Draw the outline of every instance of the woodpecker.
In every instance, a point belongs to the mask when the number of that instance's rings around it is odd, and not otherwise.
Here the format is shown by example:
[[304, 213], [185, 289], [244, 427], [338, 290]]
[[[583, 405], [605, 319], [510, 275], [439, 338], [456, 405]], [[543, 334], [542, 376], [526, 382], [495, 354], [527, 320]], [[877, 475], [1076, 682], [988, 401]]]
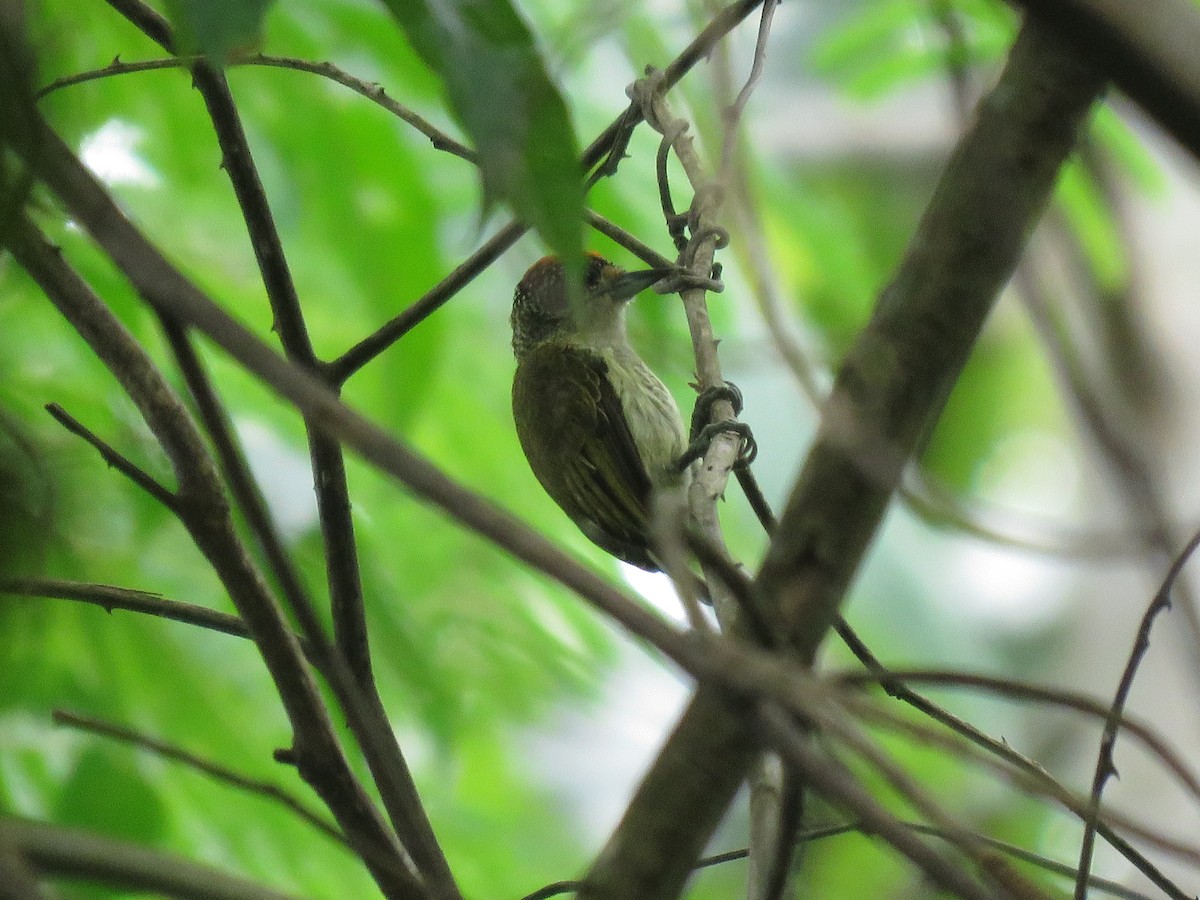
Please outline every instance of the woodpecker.
[[518, 438], [532, 470], [544, 489], [590, 540], [620, 560], [650, 571], [661, 570], [648, 544], [651, 493], [685, 481], [678, 462], [687, 447], [680, 412], [671, 394], [630, 345], [625, 328], [625, 304], [643, 289], [677, 272], [665, 268], [628, 273], [591, 251], [585, 259], [584, 295], [574, 303], [569, 300], [563, 263], [553, 257], [544, 257], [527, 271], [516, 288], [511, 314], [512, 344], [517, 363], [512, 392], [513, 412]]

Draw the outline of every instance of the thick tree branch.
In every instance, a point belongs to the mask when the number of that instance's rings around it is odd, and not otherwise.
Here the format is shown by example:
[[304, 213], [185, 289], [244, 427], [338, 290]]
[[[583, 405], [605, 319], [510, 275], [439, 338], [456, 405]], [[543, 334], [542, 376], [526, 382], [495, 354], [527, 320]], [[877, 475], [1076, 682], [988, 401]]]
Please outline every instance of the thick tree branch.
[[[1048, 198], [1057, 171], [1072, 148], [1078, 126], [1103, 86], [1100, 79], [1042, 27], [1026, 22], [998, 85], [981, 105], [976, 122], [954, 152], [893, 284], [883, 293], [872, 320], [850, 350], [823, 414], [819, 435], [785, 510], [758, 580], [760, 595], [801, 661], [809, 662], [834, 620], [842, 598], [880, 521], [905, 465], [933, 424], [999, 291], [1012, 272], [1028, 234]], [[637, 897], [653, 900], [677, 896], [692, 866], [741, 782], [755, 747], [745, 724], [714, 689], [702, 685], [643, 783], [608, 845], [589, 874], [583, 895], [591, 900]]]
[[1185, 0], [1012, 0], [1059, 33], [1062, 39], [1088, 58], [1195, 155], [1200, 158], [1200, 60], [1195, 52], [1200, 43], [1200, 10]]

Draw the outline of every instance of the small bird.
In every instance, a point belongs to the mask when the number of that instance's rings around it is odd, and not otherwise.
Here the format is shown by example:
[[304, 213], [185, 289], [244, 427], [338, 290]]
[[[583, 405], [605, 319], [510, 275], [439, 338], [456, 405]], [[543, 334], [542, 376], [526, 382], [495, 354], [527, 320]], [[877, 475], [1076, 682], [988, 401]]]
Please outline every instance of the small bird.
[[625, 326], [625, 304], [644, 288], [677, 273], [669, 268], [627, 272], [591, 251], [585, 259], [584, 296], [574, 304], [569, 301], [563, 264], [554, 257], [544, 257], [529, 269], [516, 287], [511, 314], [512, 342], [517, 363], [512, 396], [517, 435], [532, 470], [544, 489], [589, 539], [618, 559], [650, 571], [661, 570], [649, 545], [650, 499], [653, 491], [684, 482], [678, 463], [687, 446], [679, 410], [671, 394], [629, 344]]

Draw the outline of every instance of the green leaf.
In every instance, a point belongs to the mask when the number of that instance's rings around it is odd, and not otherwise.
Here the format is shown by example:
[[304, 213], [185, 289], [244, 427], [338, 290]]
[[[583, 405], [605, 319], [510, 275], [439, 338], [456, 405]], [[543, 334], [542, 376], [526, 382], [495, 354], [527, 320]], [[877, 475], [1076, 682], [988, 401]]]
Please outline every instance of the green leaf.
[[168, 0], [166, 6], [175, 31], [177, 43], [176, 51], [184, 55], [200, 54], [221, 62], [232, 50], [256, 47], [260, 42], [264, 18], [273, 0]]
[[508, 0], [446, 0], [435, 4], [422, 0], [383, 0], [422, 59], [442, 80], [452, 111], [478, 150], [486, 202], [497, 199], [510, 203], [517, 216], [535, 229], [552, 251], [573, 267], [581, 266], [583, 193], [578, 146], [565, 102], [545, 70], [529, 29]]

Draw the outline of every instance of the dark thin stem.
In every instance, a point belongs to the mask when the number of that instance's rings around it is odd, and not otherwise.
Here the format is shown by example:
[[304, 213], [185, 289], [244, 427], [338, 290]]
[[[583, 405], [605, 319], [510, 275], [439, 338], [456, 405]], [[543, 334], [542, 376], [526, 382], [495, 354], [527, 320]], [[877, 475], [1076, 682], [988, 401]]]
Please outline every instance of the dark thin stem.
[[846, 766], [829, 755], [819, 751], [812, 739], [778, 708], [767, 707], [760, 712], [757, 719], [772, 745], [801, 773], [808, 788], [824, 796], [826, 800], [862, 820], [866, 829], [889, 844], [921, 869], [933, 882], [954, 895], [971, 900], [996, 900], [996, 894], [967, 876], [965, 867], [935, 851], [890, 814], [853, 775]]
[[776, 518], [757, 480], [749, 466], [738, 466], [734, 473], [752, 510], [755, 514], [765, 532], [769, 535], [773, 533], [776, 525]]
[[[834, 629], [856, 658], [869, 670], [871, 679], [879, 683], [891, 696], [902, 701], [981, 747], [1015, 765], [1025, 774], [1042, 781], [1047, 778], [1042, 769], [1014, 751], [1006, 743], [995, 740], [911, 689], [904, 680], [930, 674], [914, 671], [897, 674], [883, 665], [840, 614]], [[1103, 836], [1127, 857], [1140, 871], [1173, 896], [1179, 896], [1178, 890], [1145, 858], [1103, 823], [1098, 823]], [[1197, 788], [1195, 777], [1162, 740], [1147, 729], [1132, 728], [1194, 793]], [[775, 528], [775, 519], [748, 468], [737, 469], [739, 480], [749, 499], [753, 493], [760, 502], [750, 501], [768, 535]], [[1106, 716], [1108, 708], [1100, 709], [1085, 698], [1073, 697], [1065, 698], [1063, 692], [1052, 692], [1025, 685], [1025, 696], [1052, 702], [1063, 702], [1083, 711]], [[981, 687], [999, 689], [996, 681], [968, 676], [970, 683]], [[953, 683], [954, 673], [940, 673], [947, 676], [947, 683]], [[1078, 870], [1072, 870], [1073, 877]]]
[[1186, 564], [1200, 544], [1200, 530], [1188, 542], [1172, 563], [1155, 595], [1148, 606], [1139, 625], [1135, 640], [1112, 702], [1101, 739], [1090, 797], [1091, 801], [1081, 844], [1078, 878], [1075, 891], [1075, 900], [1085, 900], [1098, 823], [1101, 797], [1108, 779], [1116, 773], [1113, 751], [1125, 708], [1137, 671], [1150, 643], [1150, 632], [1158, 615], [1170, 608], [1172, 591]]
[[[905, 703], [979, 747], [1013, 766], [1033, 783], [1061, 798], [1065, 797], [1065, 791], [1037, 764], [1016, 751], [1006, 742], [992, 737], [912, 689], [882, 663], [843, 618], [839, 617], [834, 629], [857, 659], [871, 672], [872, 676], [889, 695]], [[1187, 900], [1186, 895], [1151, 861], [1106, 823], [1098, 821], [1097, 828], [1102, 837], [1139, 871], [1174, 900]], [[1088, 811], [1067, 805], [1084, 820]]]
[[660, 207], [672, 241], [678, 253], [682, 253], [687, 246], [688, 242], [685, 232], [686, 217], [681, 217], [677, 212], [672, 195], [668, 166], [671, 148], [671, 138], [665, 134], [660, 141], [656, 155], [655, 168]]
[[[1080, 693], [1036, 685], [1015, 680], [955, 670], [923, 669], [890, 669], [883, 673], [842, 673], [829, 676], [838, 683], [849, 685], [882, 684], [886, 678], [902, 684], [920, 683], [939, 687], [972, 689], [1016, 700], [1052, 705], [1076, 711], [1097, 719], [1107, 720], [1111, 713], [1109, 705]], [[1149, 724], [1121, 715], [1119, 725], [1136, 738], [1171, 771], [1194, 797], [1200, 801], [1200, 780], [1187, 764]]]
[[117, 609], [137, 612], [171, 620], [242, 638], [252, 637], [245, 623], [237, 616], [186, 602], [167, 599], [154, 593], [108, 585], [40, 578], [0, 579], [0, 592], [22, 596], [69, 600], [99, 606], [110, 612]]
[[473, 150], [447, 135], [412, 110], [390, 97], [383, 86], [367, 82], [348, 73], [329, 62], [314, 62], [292, 58], [257, 54], [244, 59], [234, 59], [230, 64], [285, 68], [319, 75], [345, 86], [389, 111], [429, 139], [435, 149], [451, 154], [471, 163], [477, 163], [477, 156]]
[[[331, 80], [350, 89], [396, 116], [430, 139], [434, 148], [473, 163], [478, 162], [474, 151], [442, 132], [418, 114], [389, 96], [381, 85], [364, 81], [329, 62], [316, 62], [294, 58], [256, 54], [251, 56], [231, 56], [225, 63], [231, 67], [265, 67], [286, 69], [314, 74]], [[187, 69], [203, 62], [203, 58], [182, 56], [126, 63], [116, 59], [107, 66], [56, 79], [37, 91], [35, 98], [40, 99], [63, 88], [101, 79], [142, 72], [169, 69]]]
[[306, 635], [324, 634], [313, 602], [304, 586], [289, 555], [238, 441], [228, 415], [185, 329], [170, 317], [160, 316], [161, 325], [205, 428], [211, 439], [224, 476], [234, 497], [281, 587], [283, 593]]
[[276, 891], [261, 883], [229, 874], [179, 855], [149, 849], [144, 845], [103, 836], [94, 831], [61, 826], [14, 817], [0, 818], [0, 845], [15, 847], [44, 877], [88, 880], [123, 892], [146, 893], [185, 900], [296, 900], [296, 895]]
[[101, 456], [110, 467], [115, 469], [167, 509], [174, 511], [177, 505], [177, 498], [171, 491], [69, 414], [58, 403], [50, 403], [45, 406], [46, 411], [67, 430], [81, 438], [99, 452]]
[[674, 267], [674, 262], [663, 256], [632, 234], [601, 215], [588, 209], [585, 213], [588, 224], [599, 233], [603, 234], [632, 253], [652, 268], [670, 268]]
[[101, 719], [62, 710], [55, 710], [52, 715], [55, 723], [113, 739], [147, 751], [165, 759], [178, 762], [219, 782], [248, 793], [264, 797], [282, 805], [321, 832], [344, 846], [348, 846], [345, 836], [332, 824], [293, 795], [276, 784], [247, 776], [200, 756], [177, 745]]
[[[412, 858], [438, 897], [461, 897], [448, 864], [422, 806], [410, 772], [388, 720], [373, 680], [362, 590], [343, 453], [338, 442], [306, 418], [315, 487], [325, 549], [336, 646], [357, 685], [331, 680], [366, 758], [387, 811]], [[273, 312], [276, 329], [289, 359], [317, 374], [322, 367], [315, 354], [282, 243], [234, 101], [223, 73], [205, 62], [192, 67], [195, 83], [203, 98], [223, 153], [223, 164], [237, 196]], [[324, 642], [321, 626], [289, 563], [284, 562], [280, 574], [290, 598], [298, 601], [303, 631], [316, 646]], [[259, 525], [269, 517], [259, 494], [243, 485], [240, 499], [248, 500]], [[231, 467], [243, 482], [251, 479], [243, 460], [226, 455], [227, 472]], [[166, 50], [173, 49], [168, 27], [164, 39], [155, 38]], [[172, 340], [177, 347], [187, 342], [181, 328]], [[276, 544], [273, 562], [282, 561], [282, 547]], [[276, 536], [269, 525], [263, 531], [269, 542]], [[124, 7], [139, 5], [141, 0], [121, 0]], [[347, 697], [347, 692], [358, 691], [359, 698]], [[148, 11], [140, 14], [144, 20], [153, 15]]]
[[528, 230], [521, 224], [512, 220], [422, 297], [383, 326], [327, 365], [331, 384], [342, 385], [356, 372], [440, 308], [511, 247]]
[[134, 73], [175, 69], [184, 69], [200, 61], [200, 57], [171, 57], [133, 62], [122, 62], [118, 57], [108, 65], [101, 68], [80, 72], [53, 80], [35, 92], [35, 99], [40, 100], [49, 95], [65, 88], [98, 80]]
[[732, 596], [744, 618], [747, 630], [757, 644], [765, 648], [776, 647], [778, 642], [760, 611], [758, 599], [754, 596], [754, 586], [751, 578], [734, 563], [722, 549], [715, 546], [700, 533], [689, 529], [685, 536], [688, 547], [706, 572], [710, 575], [716, 575]]

